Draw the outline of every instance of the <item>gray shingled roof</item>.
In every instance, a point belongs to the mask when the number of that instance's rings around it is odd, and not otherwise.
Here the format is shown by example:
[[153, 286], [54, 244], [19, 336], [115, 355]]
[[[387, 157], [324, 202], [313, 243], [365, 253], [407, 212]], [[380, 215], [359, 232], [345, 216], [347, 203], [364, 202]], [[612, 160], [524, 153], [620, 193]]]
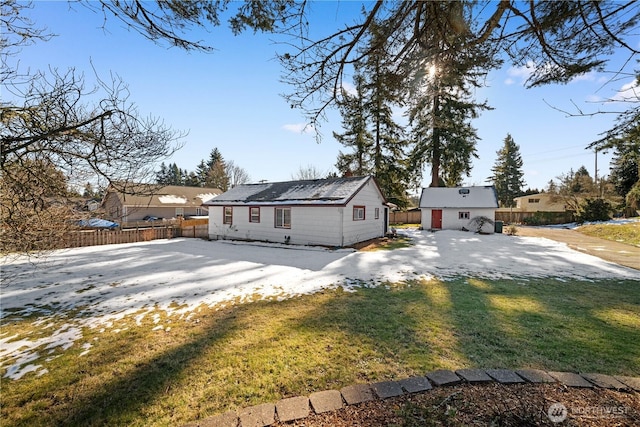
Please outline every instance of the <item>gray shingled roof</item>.
[[326, 204], [345, 205], [372, 177], [344, 177], [339, 178], [292, 181], [271, 183], [249, 184], [239, 185], [204, 204], [206, 205], [243, 204], [249, 205], [272, 204]]

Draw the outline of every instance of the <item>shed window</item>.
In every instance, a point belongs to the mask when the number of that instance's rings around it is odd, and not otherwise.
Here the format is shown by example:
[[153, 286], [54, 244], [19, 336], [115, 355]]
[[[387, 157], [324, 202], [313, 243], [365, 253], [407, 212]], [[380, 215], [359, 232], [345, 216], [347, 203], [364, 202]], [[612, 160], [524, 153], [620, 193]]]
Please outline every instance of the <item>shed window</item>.
[[253, 223], [259, 223], [260, 221], [260, 208], [258, 207], [250, 207], [250, 216], [249, 221]]
[[540, 203], [540, 199], [538, 198], [529, 198], [528, 201], [528, 203]]
[[228, 206], [226, 206], [222, 209], [224, 209], [223, 222], [223, 224], [227, 224], [231, 225], [233, 222], [233, 208]]
[[380, 210], [379, 208], [375, 208], [374, 213], [375, 219], [379, 219]]
[[275, 228], [291, 228], [291, 208], [275, 208]]
[[355, 221], [364, 220], [365, 218], [365, 206], [354, 206], [353, 211], [353, 220]]
[[459, 214], [459, 219], [469, 219], [470, 217], [470, 212], [466, 211], [460, 211]]

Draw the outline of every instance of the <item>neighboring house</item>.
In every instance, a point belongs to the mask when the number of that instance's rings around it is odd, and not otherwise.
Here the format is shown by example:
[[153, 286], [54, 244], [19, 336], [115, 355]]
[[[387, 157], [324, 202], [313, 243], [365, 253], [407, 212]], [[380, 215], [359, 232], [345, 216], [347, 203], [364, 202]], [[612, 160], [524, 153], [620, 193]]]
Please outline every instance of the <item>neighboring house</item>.
[[540, 194], [535, 194], [518, 197], [513, 199], [516, 201], [516, 209], [523, 212], [566, 212], [567, 207], [562, 198], [554, 194], [546, 193], [538, 193]]
[[204, 204], [209, 207], [209, 238], [214, 239], [228, 239], [251, 240], [308, 245], [319, 245], [339, 247], [347, 246], [374, 238], [385, 236], [388, 224], [388, 209], [385, 198], [373, 177], [345, 177], [339, 178], [239, 185]]
[[161, 219], [168, 219], [181, 217], [208, 216], [207, 208], [201, 205], [205, 202], [221, 194], [221, 190], [214, 188], [130, 184], [121, 191], [112, 186], [108, 188], [102, 202], [102, 206], [106, 213], [105, 218], [119, 222], [129, 222], [142, 221], [150, 217]]
[[[422, 227], [426, 229], [451, 229], [460, 230], [464, 228], [469, 230], [471, 220], [477, 217], [487, 217], [493, 222], [495, 218], [495, 211], [498, 207], [498, 200], [494, 186], [473, 186], [471, 187], [457, 187], [453, 188], [439, 187], [423, 188], [419, 206], [422, 212], [421, 219]], [[494, 223], [485, 223], [481, 231], [490, 233], [494, 231]]]

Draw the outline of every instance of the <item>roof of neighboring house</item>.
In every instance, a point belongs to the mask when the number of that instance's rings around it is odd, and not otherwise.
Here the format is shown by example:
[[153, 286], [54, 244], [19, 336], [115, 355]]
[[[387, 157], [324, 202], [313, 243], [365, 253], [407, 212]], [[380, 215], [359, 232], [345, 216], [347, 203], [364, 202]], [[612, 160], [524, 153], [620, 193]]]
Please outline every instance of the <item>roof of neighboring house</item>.
[[560, 199], [557, 194], [547, 193], [537, 193], [533, 194], [530, 194], [522, 196], [516, 197], [513, 199], [516, 200], [532, 198], [541, 198], [541, 197], [545, 198], [549, 198], [558, 197], [558, 199]]
[[452, 188], [444, 187], [433, 187], [423, 188], [419, 206], [422, 208], [498, 208], [498, 201], [496, 192], [494, 186], [474, 186], [470, 187], [456, 187]]
[[200, 206], [205, 202], [221, 194], [222, 190], [215, 188], [177, 186], [168, 186], [133, 184], [129, 184], [120, 190], [110, 187], [107, 192], [116, 193], [122, 205], [131, 206], [164, 207], [195, 207]]
[[370, 181], [374, 182], [384, 201], [384, 197], [372, 176], [364, 177], [348, 177], [324, 179], [291, 181], [283, 182], [239, 185], [209, 201], [204, 205], [222, 205], [227, 204], [260, 205], [284, 204], [291, 205], [345, 205], [363, 187]]

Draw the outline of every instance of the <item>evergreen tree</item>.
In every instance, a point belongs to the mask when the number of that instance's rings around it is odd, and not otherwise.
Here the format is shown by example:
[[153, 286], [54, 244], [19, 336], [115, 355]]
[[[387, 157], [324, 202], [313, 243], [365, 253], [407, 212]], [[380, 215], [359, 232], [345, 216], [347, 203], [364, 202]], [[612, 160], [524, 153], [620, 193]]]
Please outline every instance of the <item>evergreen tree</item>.
[[[388, 200], [402, 208], [408, 205], [407, 189], [408, 185], [408, 178], [405, 148], [408, 142], [404, 134], [404, 129], [394, 120], [392, 107], [402, 107], [402, 80], [400, 75], [392, 71], [390, 65], [386, 63], [388, 56], [383, 51], [375, 55], [370, 55], [363, 64], [362, 70], [365, 76], [363, 88], [364, 92], [363, 106], [371, 126], [371, 132], [373, 139], [372, 165], [374, 175], [383, 192]], [[371, 30], [371, 44], [380, 45], [388, 44], [382, 27], [374, 25]]]
[[[356, 64], [355, 82], [356, 93], [352, 95], [342, 91], [343, 99], [340, 106], [345, 132], [341, 134], [334, 133], [334, 137], [341, 143], [353, 151], [345, 153], [340, 152], [335, 166], [344, 175], [359, 175], [372, 174], [376, 179], [387, 200], [401, 207], [408, 205], [407, 191], [408, 183], [405, 149], [408, 142], [404, 137], [404, 130], [393, 118], [393, 107], [401, 106], [401, 77], [392, 71], [386, 62], [387, 56], [381, 54], [368, 57], [366, 61]], [[370, 44], [386, 45], [387, 41], [381, 28], [375, 25], [371, 27]]]
[[612, 160], [611, 174], [610, 178], [614, 186], [616, 193], [622, 197], [626, 197], [627, 195], [636, 184], [640, 182], [640, 152], [636, 150], [626, 149], [616, 151]]
[[[481, 86], [483, 79], [491, 68], [497, 67], [501, 63], [493, 58], [486, 49], [471, 49], [469, 45], [468, 33], [456, 31], [453, 27], [444, 26], [440, 32], [431, 33], [428, 38], [414, 54], [418, 67], [408, 67], [406, 80], [410, 81], [407, 99], [411, 100], [407, 114], [411, 128], [412, 152], [410, 156], [411, 168], [416, 174], [416, 178], [421, 180], [423, 168], [427, 164], [431, 165], [431, 186], [456, 186], [461, 184], [463, 176], [470, 176], [473, 156], [477, 158], [476, 145], [479, 138], [476, 130], [471, 124], [471, 120], [477, 118], [482, 110], [490, 109], [486, 102], [480, 103], [473, 101], [472, 89]], [[437, 21], [436, 16], [456, 5], [449, 2], [432, 2], [428, 8], [433, 20]]]
[[495, 164], [492, 170], [493, 174], [489, 179], [495, 186], [499, 202], [502, 207], [511, 207], [515, 206], [514, 198], [522, 194], [522, 189], [525, 184], [523, 178], [524, 173], [522, 171], [523, 162], [519, 151], [519, 147], [515, 142], [510, 134], [505, 137], [503, 148], [496, 152], [498, 156]]
[[203, 187], [205, 187], [207, 179], [209, 168], [203, 158], [203, 160], [197, 165], [195, 173], [197, 177], [198, 182], [198, 186]]
[[167, 184], [169, 173], [168, 167], [166, 166], [164, 162], [162, 162], [158, 171], [156, 171], [156, 180], [157, 184], [163, 185], [167, 185]]
[[357, 73], [355, 77], [355, 94], [350, 94], [343, 90], [342, 100], [339, 104], [339, 108], [342, 118], [342, 126], [345, 132], [341, 134], [334, 132], [333, 134], [334, 138], [345, 147], [353, 151], [346, 153], [340, 151], [336, 165], [337, 170], [343, 175], [365, 176], [371, 173], [370, 163], [371, 149], [373, 145], [373, 141], [372, 136], [367, 127], [367, 120], [364, 109], [363, 102], [363, 92], [364, 78], [361, 74]]
[[217, 148], [214, 148], [211, 152], [208, 161], [206, 162], [207, 168], [207, 172], [204, 185], [205, 187], [218, 188], [223, 191], [227, 191], [229, 188], [230, 179], [227, 173], [225, 162], [221, 154]]
[[[635, 209], [640, 208], [640, 110], [636, 107], [628, 110], [618, 118], [618, 123], [613, 129], [609, 130], [604, 138], [591, 144], [588, 148], [594, 148], [598, 150], [615, 149], [615, 155], [611, 172], [611, 178], [617, 193], [625, 198], [626, 206]], [[640, 83], [640, 71], [636, 76], [636, 81]]]

